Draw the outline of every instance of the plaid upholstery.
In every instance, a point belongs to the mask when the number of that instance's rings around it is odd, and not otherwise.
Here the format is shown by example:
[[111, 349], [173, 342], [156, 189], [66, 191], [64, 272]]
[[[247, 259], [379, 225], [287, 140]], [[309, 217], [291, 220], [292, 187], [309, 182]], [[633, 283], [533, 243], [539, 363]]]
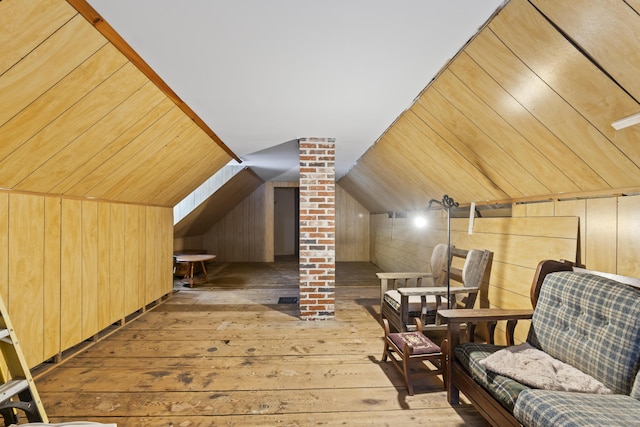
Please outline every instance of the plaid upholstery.
[[640, 359], [640, 290], [599, 276], [575, 272], [558, 272], [547, 275], [541, 288], [539, 299], [532, 320], [528, 342], [544, 351], [553, 357], [571, 365], [596, 378], [617, 394], [630, 394], [639, 367]]
[[508, 409], [512, 410], [520, 392], [529, 388], [516, 381], [504, 376], [486, 370], [479, 362], [493, 353], [505, 347], [502, 346], [468, 342], [460, 345], [455, 348], [455, 356], [470, 374], [473, 379], [479, 383], [488, 391], [504, 406]]
[[526, 427], [575, 427], [594, 426], [613, 427], [617, 426], [624, 427], [638, 425], [640, 418], [640, 401], [625, 395], [605, 395], [539, 390], [523, 390], [517, 401], [513, 412], [515, 417]]

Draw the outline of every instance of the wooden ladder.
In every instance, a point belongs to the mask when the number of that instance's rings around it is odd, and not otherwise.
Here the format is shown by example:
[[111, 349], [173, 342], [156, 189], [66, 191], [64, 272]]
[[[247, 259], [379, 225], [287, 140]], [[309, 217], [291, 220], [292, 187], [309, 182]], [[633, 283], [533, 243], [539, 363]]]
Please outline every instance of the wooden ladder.
[[0, 371], [0, 414], [4, 419], [4, 425], [17, 424], [19, 420], [17, 410], [23, 410], [29, 422], [48, 422], [48, 420], [21, 348], [2, 298], [0, 298], [0, 348], [7, 368], [7, 372]]

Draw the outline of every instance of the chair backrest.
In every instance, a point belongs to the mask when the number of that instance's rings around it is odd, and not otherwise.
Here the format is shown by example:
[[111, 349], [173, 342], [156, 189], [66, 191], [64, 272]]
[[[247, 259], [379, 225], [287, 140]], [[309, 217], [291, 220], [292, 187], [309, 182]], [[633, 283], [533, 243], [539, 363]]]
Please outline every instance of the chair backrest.
[[439, 275], [434, 277], [433, 282], [435, 286], [441, 286], [445, 279], [447, 269], [449, 264], [447, 260], [448, 257], [447, 244], [437, 244], [434, 248], [432, 253], [430, 262], [431, 268], [431, 272]]
[[[484, 280], [488, 280], [490, 273], [493, 255], [493, 252], [487, 250], [471, 249], [468, 253], [461, 274], [463, 287], [478, 288], [482, 286]], [[463, 300], [465, 308], [473, 308], [479, 292], [475, 291], [468, 294], [467, 298]]]
[[478, 287], [480, 286], [490, 259], [491, 252], [486, 250], [472, 249], [468, 252], [462, 271], [462, 282], [465, 287]]

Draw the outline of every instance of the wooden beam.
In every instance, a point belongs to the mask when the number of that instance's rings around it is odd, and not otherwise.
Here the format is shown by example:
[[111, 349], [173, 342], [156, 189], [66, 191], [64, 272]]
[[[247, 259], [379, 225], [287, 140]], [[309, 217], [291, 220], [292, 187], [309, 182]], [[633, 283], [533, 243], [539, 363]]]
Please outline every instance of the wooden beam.
[[74, 8], [90, 23], [130, 61], [165, 94], [210, 137], [226, 152], [234, 159], [240, 163], [243, 162], [215, 133], [162, 79], [115, 30], [101, 16], [86, 0], [66, 0]]

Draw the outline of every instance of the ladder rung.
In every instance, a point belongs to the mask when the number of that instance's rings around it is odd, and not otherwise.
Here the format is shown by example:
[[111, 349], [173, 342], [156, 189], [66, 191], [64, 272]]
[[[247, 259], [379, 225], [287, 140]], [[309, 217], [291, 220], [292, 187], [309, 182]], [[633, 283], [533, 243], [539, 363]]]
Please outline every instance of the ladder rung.
[[25, 379], [12, 379], [5, 383], [0, 386], [0, 401], [3, 401], [12, 397], [25, 390], [29, 387], [28, 381]]

